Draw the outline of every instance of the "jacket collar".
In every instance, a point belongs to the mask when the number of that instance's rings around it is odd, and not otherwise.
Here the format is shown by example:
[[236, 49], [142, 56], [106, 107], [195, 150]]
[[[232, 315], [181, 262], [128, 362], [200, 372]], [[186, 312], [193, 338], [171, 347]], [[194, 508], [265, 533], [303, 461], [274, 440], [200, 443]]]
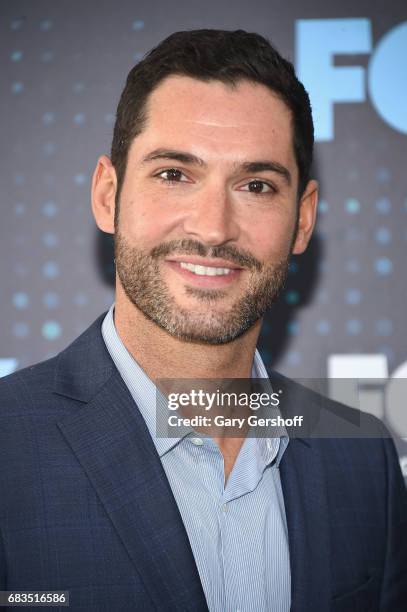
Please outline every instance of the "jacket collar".
[[101, 334], [101, 325], [106, 313], [105, 312], [96, 319], [92, 325], [88, 328], [66, 348], [56, 356], [56, 365], [53, 383], [53, 391], [60, 395], [83, 402], [89, 402], [112, 375], [115, 369]]

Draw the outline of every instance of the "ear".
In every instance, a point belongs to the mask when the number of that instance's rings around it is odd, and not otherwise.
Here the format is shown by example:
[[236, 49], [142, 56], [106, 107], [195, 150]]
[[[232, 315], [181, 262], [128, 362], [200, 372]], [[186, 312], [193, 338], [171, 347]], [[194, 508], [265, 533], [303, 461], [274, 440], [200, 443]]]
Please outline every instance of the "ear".
[[293, 247], [292, 254], [302, 254], [306, 249], [312, 234], [315, 225], [317, 213], [318, 193], [318, 183], [314, 180], [310, 180], [299, 202], [299, 212], [297, 232]]
[[117, 181], [116, 172], [109, 157], [104, 155], [99, 158], [93, 175], [91, 193], [93, 214], [97, 225], [102, 231], [113, 234], [114, 230], [115, 199], [117, 188]]

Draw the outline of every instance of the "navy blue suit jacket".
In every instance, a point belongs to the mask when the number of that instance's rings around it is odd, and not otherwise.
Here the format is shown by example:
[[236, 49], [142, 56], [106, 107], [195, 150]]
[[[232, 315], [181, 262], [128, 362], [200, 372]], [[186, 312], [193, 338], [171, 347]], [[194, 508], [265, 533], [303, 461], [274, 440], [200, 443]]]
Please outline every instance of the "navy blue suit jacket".
[[[157, 453], [143, 419], [107, 351], [100, 331], [103, 315], [70, 346], [54, 358], [0, 379], [0, 590], [70, 590], [70, 610], [89, 612], [115, 612], [120, 610], [203, 611], [208, 609], [185, 528]], [[407, 494], [391, 439], [291, 439], [280, 466], [288, 527], [292, 584], [292, 612], [364, 611], [401, 612], [407, 608]], [[301, 391], [301, 399], [311, 411], [314, 401], [312, 392]]]

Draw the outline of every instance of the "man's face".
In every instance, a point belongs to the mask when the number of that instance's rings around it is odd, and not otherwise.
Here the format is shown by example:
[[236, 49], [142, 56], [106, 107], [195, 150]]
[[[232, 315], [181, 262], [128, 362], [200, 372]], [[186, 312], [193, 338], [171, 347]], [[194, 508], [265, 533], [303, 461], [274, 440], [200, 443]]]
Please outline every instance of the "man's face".
[[115, 237], [116, 273], [129, 300], [150, 319], [171, 334], [185, 340], [215, 344], [226, 343], [240, 336], [262, 317], [283, 286], [296, 230], [298, 172], [294, 155], [291, 113], [286, 105], [264, 86], [243, 81], [233, 88], [217, 81], [205, 82], [181, 76], [171, 76], [162, 82], [150, 97], [147, 108], [147, 123], [141, 134], [135, 138], [130, 148], [120, 199], [120, 212]]

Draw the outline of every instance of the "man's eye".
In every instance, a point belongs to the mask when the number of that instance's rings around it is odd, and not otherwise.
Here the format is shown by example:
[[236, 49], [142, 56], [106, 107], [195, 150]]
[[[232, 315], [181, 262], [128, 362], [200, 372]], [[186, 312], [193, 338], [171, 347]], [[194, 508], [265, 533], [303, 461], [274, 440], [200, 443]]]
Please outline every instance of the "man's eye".
[[179, 170], [174, 168], [170, 168], [162, 171], [157, 174], [156, 176], [162, 179], [166, 182], [184, 182], [185, 180], [185, 175]]
[[242, 190], [257, 194], [271, 193], [276, 190], [268, 183], [261, 180], [256, 179], [251, 181], [243, 186]]

